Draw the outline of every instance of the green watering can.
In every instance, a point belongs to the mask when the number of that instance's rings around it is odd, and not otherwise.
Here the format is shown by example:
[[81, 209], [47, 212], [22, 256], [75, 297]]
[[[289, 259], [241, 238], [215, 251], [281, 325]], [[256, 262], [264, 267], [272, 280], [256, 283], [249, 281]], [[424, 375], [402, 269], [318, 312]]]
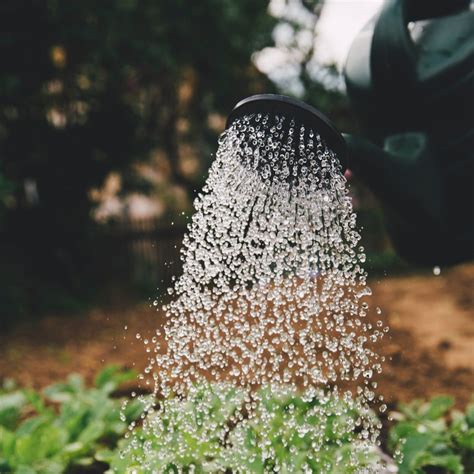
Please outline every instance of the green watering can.
[[345, 135], [348, 152], [348, 166], [381, 199], [386, 211], [388, 228], [395, 246], [400, 255], [412, 262], [431, 265], [453, 264], [474, 259], [473, 169], [474, 165], [474, 14], [470, 0], [387, 0], [381, 10], [357, 36], [350, 50], [345, 68], [347, 91], [365, 137]]

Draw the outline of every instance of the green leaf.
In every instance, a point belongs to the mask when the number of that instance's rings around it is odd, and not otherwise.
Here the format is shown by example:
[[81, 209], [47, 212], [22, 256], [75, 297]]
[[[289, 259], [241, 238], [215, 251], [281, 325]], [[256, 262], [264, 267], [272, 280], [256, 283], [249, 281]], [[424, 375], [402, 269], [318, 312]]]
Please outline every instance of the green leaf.
[[14, 428], [18, 421], [20, 414], [21, 408], [26, 405], [27, 401], [26, 397], [22, 391], [17, 391], [10, 393], [0, 395], [0, 426], [3, 426], [7, 428]]
[[467, 431], [462, 433], [459, 433], [456, 437], [456, 441], [459, 446], [465, 449], [472, 451], [474, 455], [474, 428], [472, 428]]
[[144, 409], [144, 404], [140, 400], [135, 398], [134, 400], [128, 401], [123, 411], [124, 414], [128, 423], [129, 422], [136, 420], [143, 413]]
[[31, 467], [32, 466], [24, 465], [19, 465], [15, 470], [15, 474], [38, 474], [38, 472]]
[[398, 448], [402, 450], [403, 458], [400, 465], [400, 474], [421, 473], [434, 468], [441, 468], [445, 472], [456, 474], [473, 471], [474, 465], [474, 429], [469, 427], [469, 419], [471, 406], [467, 407], [465, 415], [457, 410], [453, 410], [448, 418], [446, 415], [455, 402], [451, 397], [439, 396], [434, 398], [428, 403], [417, 401], [401, 406], [400, 410], [406, 418], [392, 427], [389, 433], [389, 446], [392, 451]]
[[27, 400], [34, 408], [38, 414], [43, 415], [49, 415], [53, 412], [47, 408], [40, 394], [32, 390], [24, 390], [23, 392]]
[[0, 425], [0, 455], [7, 460], [11, 458], [15, 450], [15, 434]]
[[74, 443], [67, 444], [64, 448], [64, 452], [68, 457], [73, 458], [87, 450], [87, 448], [83, 443], [79, 442], [72, 442]]
[[37, 416], [28, 419], [23, 422], [17, 429], [15, 434], [19, 437], [31, 434], [37, 430], [42, 426], [52, 421], [52, 417], [46, 416]]
[[59, 383], [46, 387], [43, 392], [46, 398], [47, 398], [51, 401], [58, 403], [66, 403], [72, 399], [75, 392], [69, 384]]
[[26, 435], [16, 438], [16, 445], [15, 454], [18, 459], [19, 464], [32, 465], [34, 462], [49, 458], [60, 452], [67, 440], [67, 433], [54, 425], [48, 424], [42, 424], [37, 426], [35, 430]]
[[116, 452], [109, 449], [101, 449], [96, 452], [94, 456], [97, 461], [106, 463], [110, 464], [115, 457], [116, 456]]
[[101, 420], [94, 420], [89, 424], [88, 424], [79, 436], [78, 441], [86, 445], [87, 445], [101, 438], [105, 431], [105, 423]]
[[464, 466], [463, 468], [461, 457], [453, 454], [441, 456], [437, 456], [430, 453], [421, 453], [417, 458], [413, 465], [414, 470], [423, 468], [432, 467], [438, 467], [446, 469], [447, 472], [451, 474], [464, 474]]
[[65, 463], [58, 460], [52, 460], [46, 459], [38, 462], [33, 466], [35, 470], [40, 474], [63, 474], [66, 468], [67, 467]]
[[430, 420], [436, 420], [446, 414], [454, 404], [454, 399], [449, 396], [438, 396], [431, 399], [429, 403], [428, 408], [425, 414], [425, 417]]
[[117, 388], [117, 387], [126, 382], [135, 379], [137, 375], [134, 370], [130, 370], [124, 369], [116, 365], [110, 365], [105, 368], [99, 372], [95, 379], [95, 386], [104, 390], [107, 392], [111, 392]]
[[428, 402], [424, 402], [420, 400], [415, 400], [407, 404], [400, 404], [399, 409], [408, 421], [427, 421], [429, 420], [434, 421], [439, 419], [445, 415], [454, 404], [454, 400], [452, 397], [440, 395], [441, 396], [434, 397]]
[[79, 374], [70, 374], [68, 377], [68, 385], [72, 388], [75, 393], [80, 392], [84, 390], [84, 381], [83, 377]]
[[400, 465], [399, 474], [412, 474], [416, 467], [418, 457], [424, 454], [432, 442], [433, 443], [434, 439], [432, 434], [414, 433], [407, 437], [402, 449], [403, 457], [402, 462]]
[[468, 425], [470, 428], [474, 428], [474, 404], [469, 404], [466, 411], [466, 418]]
[[94, 462], [94, 458], [92, 457], [83, 457], [78, 459], [73, 463], [76, 465], [86, 467], [91, 466]]

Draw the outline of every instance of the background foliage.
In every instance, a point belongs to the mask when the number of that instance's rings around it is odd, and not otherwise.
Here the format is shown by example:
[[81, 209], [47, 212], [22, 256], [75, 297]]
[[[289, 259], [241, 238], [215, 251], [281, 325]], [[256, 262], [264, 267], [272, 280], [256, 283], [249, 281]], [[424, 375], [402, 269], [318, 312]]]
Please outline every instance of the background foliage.
[[[181, 218], [181, 212], [190, 210], [192, 199], [202, 186], [216, 146], [216, 137], [223, 129], [227, 113], [240, 98], [263, 91], [295, 94], [327, 113], [343, 131], [354, 129], [346, 98], [336, 86], [339, 79], [334, 69], [320, 67], [314, 60], [315, 32], [323, 3], [319, 0], [286, 0], [279, 3], [279, 10], [269, 9], [269, 0], [159, 0], [106, 0], [99, 2], [88, 0], [36, 0], [32, 2], [4, 1], [0, 4], [0, 13], [4, 26], [0, 39], [2, 66], [0, 74], [0, 307], [3, 322], [48, 311], [78, 310], [101, 295], [109, 295], [108, 283], [118, 274], [132, 272], [118, 263], [123, 249], [102, 238], [97, 211], [114, 182], [113, 199], [121, 204], [114, 216], [123, 222], [130, 218], [130, 195], [151, 195], [163, 208], [160, 218], [164, 225]], [[277, 48], [289, 58], [281, 74], [267, 76], [257, 69], [258, 55], [266, 48]], [[369, 199], [369, 215], [360, 222], [375, 235], [373, 248], [380, 251], [381, 217]], [[284, 43], [277, 38], [282, 27], [292, 32]], [[149, 272], [145, 266], [139, 283], [150, 291], [150, 282], [143, 282]]]
[[[267, 88], [267, 82], [251, 63], [251, 53], [269, 42], [274, 20], [267, 13], [267, 2], [248, 0], [238, 1], [142, 0], [71, 1], [43, 0], [21, 2], [6, 0], [0, 5], [0, 15], [5, 25], [0, 43], [3, 66], [0, 77], [0, 224], [4, 261], [1, 272], [2, 306], [5, 311], [38, 311], [53, 304], [72, 303], [71, 297], [86, 296], [97, 283], [90, 271], [94, 257], [94, 221], [90, 218], [94, 204], [90, 190], [100, 187], [112, 171], [122, 176], [122, 194], [135, 190], [146, 191], [150, 186], [134, 165], [148, 161], [159, 152], [163, 155], [170, 171], [170, 182], [181, 185], [190, 194], [200, 187], [210, 158], [210, 144], [214, 143], [217, 131], [209, 125], [208, 119], [217, 113], [228, 110], [239, 97]], [[190, 175], [182, 172], [185, 144], [198, 158], [198, 168]]]

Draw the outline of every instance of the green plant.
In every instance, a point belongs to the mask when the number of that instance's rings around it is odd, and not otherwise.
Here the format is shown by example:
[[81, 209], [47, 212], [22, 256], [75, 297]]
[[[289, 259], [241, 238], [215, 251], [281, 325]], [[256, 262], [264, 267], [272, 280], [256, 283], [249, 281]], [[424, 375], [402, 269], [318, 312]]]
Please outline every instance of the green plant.
[[[42, 393], [18, 388], [12, 380], [6, 380], [0, 390], [0, 472], [23, 474], [50, 474], [81, 471], [89, 467], [107, 469], [109, 473], [145, 474], [149, 473], [208, 472], [323, 472], [333, 474], [368, 472], [382, 472], [387, 461], [377, 448], [361, 444], [358, 434], [366, 421], [380, 427], [379, 422], [373, 413], [363, 413], [351, 402], [321, 391], [299, 393], [288, 387], [264, 388], [252, 396], [254, 414], [250, 418], [243, 407], [247, 396], [243, 389], [221, 384], [203, 384], [193, 387], [185, 399], [173, 397], [159, 402], [139, 424], [146, 397], [124, 401], [113, 394], [121, 384], [136, 377], [133, 372], [110, 366], [98, 373], [92, 388], [86, 388], [81, 377], [73, 374], [64, 382], [47, 387]], [[432, 474], [436, 473], [467, 474], [474, 472], [474, 402], [463, 412], [453, 409], [453, 398], [439, 395], [428, 402], [416, 401], [401, 405], [394, 416], [397, 420], [389, 432], [388, 449], [398, 458], [400, 474]], [[136, 424], [133, 435], [126, 429]]]
[[147, 473], [149, 469], [155, 472], [177, 472], [178, 467], [182, 469], [194, 468], [194, 472], [213, 472], [221, 466], [219, 462], [222, 446], [220, 442], [229, 421], [243, 403], [243, 392], [235, 388], [217, 385], [204, 384], [192, 388], [186, 400], [171, 398], [162, 402], [158, 412], [149, 416], [147, 429], [140, 428], [136, 430], [133, 437], [120, 441], [117, 451], [105, 450], [97, 453], [96, 459], [110, 464], [111, 468], [110, 473], [123, 472]]
[[121, 416], [120, 408], [122, 400], [111, 397], [112, 393], [121, 383], [136, 377], [134, 372], [122, 370], [114, 366], [106, 368], [97, 375], [94, 387], [87, 389], [84, 385], [82, 377], [78, 375], [70, 375], [66, 383], [59, 383], [46, 388], [42, 394], [32, 390], [18, 390], [11, 386], [4, 389], [0, 394], [0, 472], [14, 472], [20, 474], [48, 474], [61, 473], [73, 466], [88, 466], [95, 462], [93, 455], [99, 448], [108, 445], [115, 445], [117, 441], [125, 432], [129, 423], [141, 414], [141, 405], [137, 402], [129, 403]]
[[429, 402], [424, 402], [417, 400], [399, 407], [400, 412], [394, 414], [398, 421], [390, 431], [389, 436], [389, 448], [395, 453], [401, 456], [399, 467], [399, 474], [418, 474], [432, 472], [440, 472], [454, 474], [470, 473], [474, 472], [474, 403], [468, 406], [465, 413], [455, 410], [450, 411], [455, 402], [451, 397], [439, 396], [434, 398]]
[[110, 473], [183, 472], [252, 472], [257, 473], [274, 472], [276, 468], [281, 472], [302, 472], [305, 468], [315, 472], [342, 473], [359, 472], [361, 468], [375, 467], [381, 461], [377, 451], [364, 449], [356, 439], [355, 430], [360, 413], [349, 404], [334, 397], [319, 393], [314, 396], [299, 394], [290, 389], [273, 390], [263, 389], [257, 394], [254, 416], [249, 418], [242, 407], [245, 393], [232, 387], [216, 385], [204, 385], [194, 388], [185, 400], [175, 398], [164, 401], [156, 412], [148, 416], [146, 429], [138, 428], [132, 437], [121, 441], [117, 451], [108, 450], [97, 453], [96, 459], [110, 464]]
[[245, 472], [308, 472], [347, 473], [355, 473], [367, 468], [379, 465], [380, 459], [375, 449], [366, 450], [355, 434], [361, 414], [352, 402], [342, 400], [337, 397], [320, 392], [315, 395], [299, 394], [290, 389], [283, 389], [278, 394], [268, 388], [261, 391], [255, 417], [237, 425], [230, 435], [230, 453], [224, 454], [230, 461], [227, 466], [238, 472], [245, 465]]

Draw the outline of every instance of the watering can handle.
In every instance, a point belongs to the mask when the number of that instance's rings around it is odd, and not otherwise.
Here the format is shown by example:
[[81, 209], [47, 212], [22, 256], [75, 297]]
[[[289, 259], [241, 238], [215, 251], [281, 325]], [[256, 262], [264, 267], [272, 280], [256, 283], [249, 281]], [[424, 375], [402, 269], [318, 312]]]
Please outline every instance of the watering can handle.
[[417, 70], [416, 66], [417, 56], [416, 50], [407, 27], [409, 22], [448, 15], [469, 8], [471, 0], [386, 0], [381, 10], [374, 29], [371, 48], [371, 56], [370, 60], [371, 74], [375, 91], [379, 91], [386, 99], [388, 90], [394, 93], [390, 95], [395, 102], [399, 99], [396, 90], [401, 88], [404, 95], [415, 92], [415, 87], [417, 83]]
[[408, 22], [440, 17], [456, 13], [469, 8], [470, 6], [471, 0], [404, 0], [400, 3], [405, 3], [406, 15], [406, 19]]

